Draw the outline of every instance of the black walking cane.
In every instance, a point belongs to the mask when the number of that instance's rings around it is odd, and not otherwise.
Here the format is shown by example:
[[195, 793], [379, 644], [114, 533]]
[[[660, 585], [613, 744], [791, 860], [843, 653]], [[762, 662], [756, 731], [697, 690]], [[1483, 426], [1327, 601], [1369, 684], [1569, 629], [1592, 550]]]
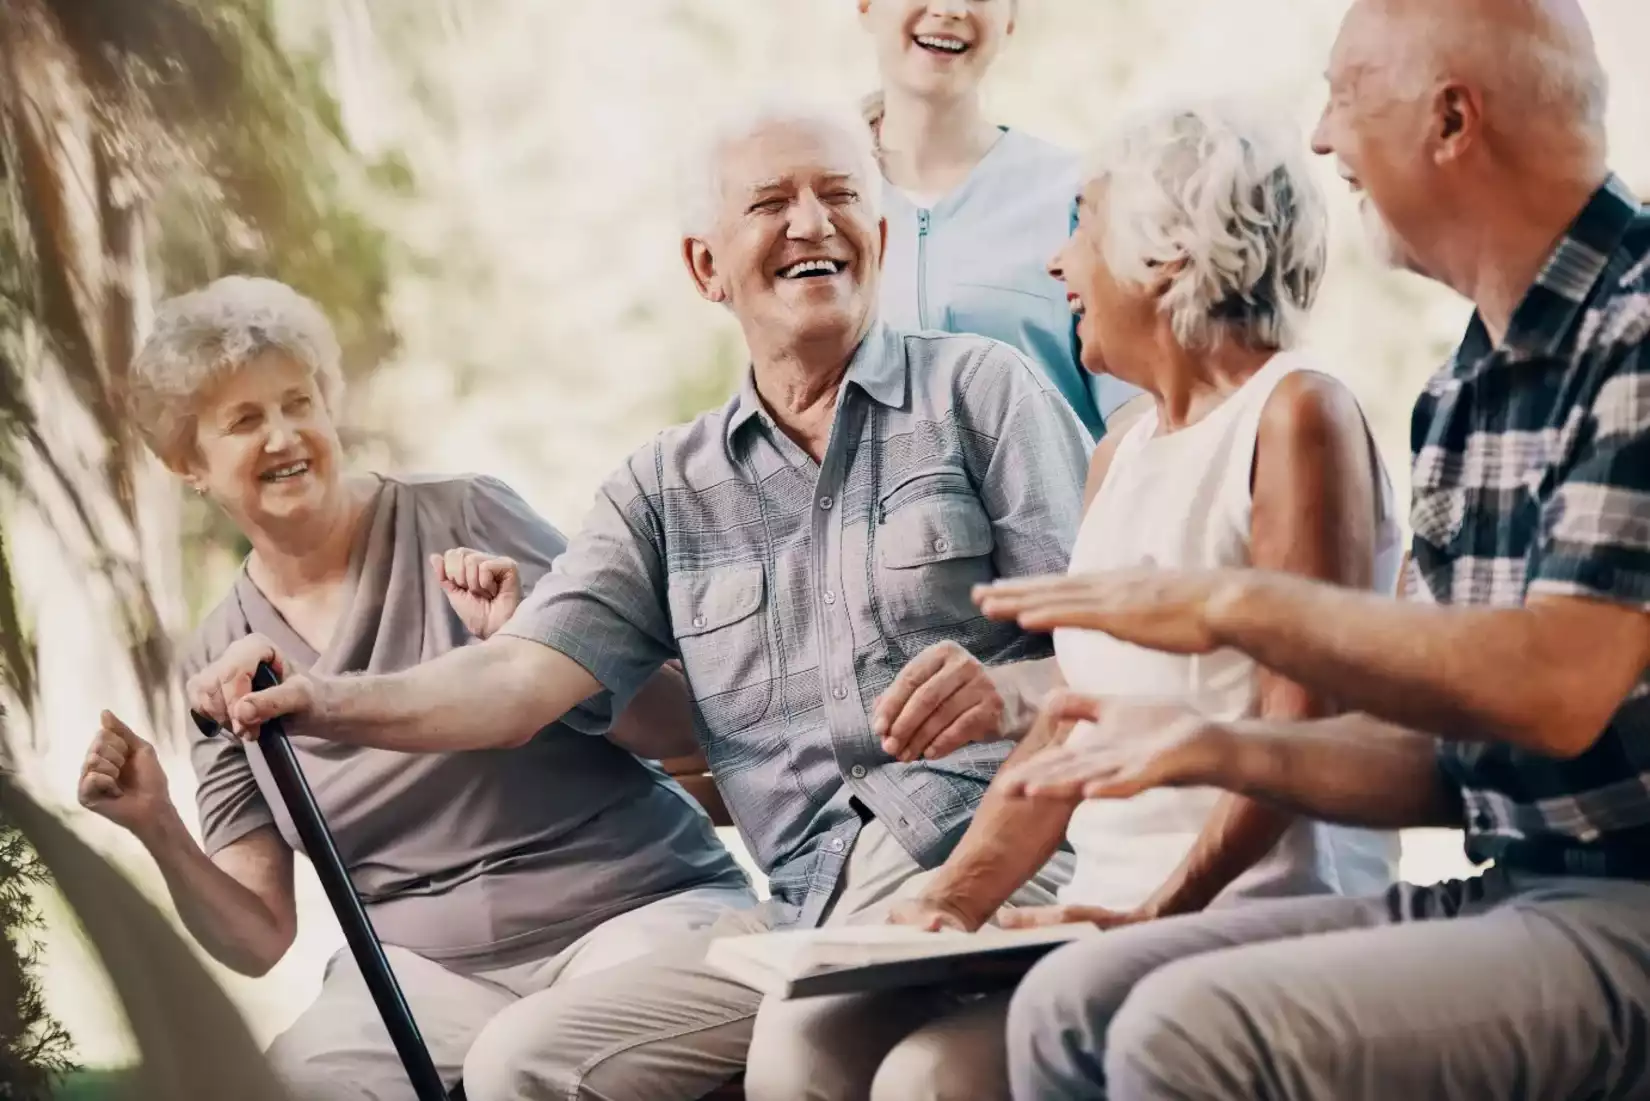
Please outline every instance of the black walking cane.
[[[349, 948], [371, 994], [419, 1101], [462, 1101], [462, 1085], [448, 1095], [363, 906], [279, 720], [271, 720], [261, 725], [258, 743], [277, 788], [341, 926]], [[253, 690], [264, 691], [281, 683], [270, 665], [260, 662], [252, 681]], [[208, 737], [223, 732], [207, 717], [190, 712], [197, 726]]]

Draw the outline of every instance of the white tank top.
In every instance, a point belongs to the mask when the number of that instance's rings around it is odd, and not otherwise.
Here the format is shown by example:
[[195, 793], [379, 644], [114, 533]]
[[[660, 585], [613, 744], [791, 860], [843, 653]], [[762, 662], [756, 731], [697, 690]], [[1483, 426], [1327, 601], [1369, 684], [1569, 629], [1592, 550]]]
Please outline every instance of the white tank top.
[[[1251, 475], [1260, 415], [1281, 379], [1311, 365], [1297, 353], [1279, 353], [1202, 421], [1158, 438], [1156, 410], [1146, 413], [1123, 437], [1075, 539], [1070, 572], [1145, 567], [1197, 569], [1250, 566]], [[1158, 789], [1127, 800], [1090, 800], [1078, 806], [1066, 835], [1076, 854], [1076, 871], [1060, 896], [1063, 903], [1129, 910], [1143, 902], [1183, 860], [1222, 793], [1212, 789]], [[1215, 718], [1231, 720], [1254, 715], [1258, 702], [1258, 670], [1255, 661], [1233, 649], [1193, 657], [1146, 650], [1097, 631], [1059, 630], [1053, 638], [1061, 671], [1071, 687], [1087, 694], [1180, 700]], [[1299, 819], [1267, 856], [1228, 886], [1219, 899], [1329, 892], [1376, 894], [1395, 878], [1399, 844], [1394, 833], [1344, 829]], [[1389, 478], [1372, 444], [1377, 473], [1379, 509], [1374, 580], [1379, 591], [1394, 592], [1402, 548]], [[1094, 735], [1091, 724], [1081, 724], [1071, 735], [1074, 740]]]

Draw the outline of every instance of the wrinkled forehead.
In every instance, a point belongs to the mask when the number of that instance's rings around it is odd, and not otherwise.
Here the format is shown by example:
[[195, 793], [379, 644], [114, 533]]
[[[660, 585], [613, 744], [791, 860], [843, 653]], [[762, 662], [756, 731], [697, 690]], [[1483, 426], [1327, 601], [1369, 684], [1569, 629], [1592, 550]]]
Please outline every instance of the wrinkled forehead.
[[1345, 17], [1330, 53], [1327, 74], [1331, 82], [1339, 86], [1368, 83], [1368, 78], [1392, 74], [1407, 59], [1427, 48], [1425, 29], [1435, 13], [1431, 13], [1411, 0], [1354, 0]]
[[849, 181], [862, 184], [867, 166], [854, 140], [833, 126], [817, 121], [777, 121], [761, 124], [746, 135], [726, 142], [720, 151], [719, 170], [724, 196], [739, 199], [765, 190], [797, 190], [832, 182]]

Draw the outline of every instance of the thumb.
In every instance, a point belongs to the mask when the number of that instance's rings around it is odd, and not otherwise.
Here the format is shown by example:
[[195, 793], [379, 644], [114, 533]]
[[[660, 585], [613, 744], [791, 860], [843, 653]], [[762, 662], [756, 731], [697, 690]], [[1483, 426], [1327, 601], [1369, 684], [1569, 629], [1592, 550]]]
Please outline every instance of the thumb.
[[134, 732], [117, 716], [105, 709], [100, 715], [100, 722], [104, 730], [116, 735], [125, 743], [129, 753], [137, 750], [151, 748], [150, 743]]
[[308, 706], [308, 689], [302, 682], [294, 680], [285, 682], [268, 689], [245, 695], [232, 706], [232, 716], [238, 724], [244, 727], [260, 726], [269, 720], [302, 713]]

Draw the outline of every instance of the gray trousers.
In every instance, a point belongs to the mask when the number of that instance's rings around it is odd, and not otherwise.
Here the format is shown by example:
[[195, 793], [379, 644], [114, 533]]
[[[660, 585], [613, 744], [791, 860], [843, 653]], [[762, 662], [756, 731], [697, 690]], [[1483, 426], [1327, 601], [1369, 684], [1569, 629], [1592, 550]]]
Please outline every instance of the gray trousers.
[[1650, 883], [1574, 878], [1536, 878], [1493, 869], [1473, 879], [1426, 887], [1399, 885], [1377, 899], [1324, 897], [1264, 902], [1124, 928], [1051, 954], [1029, 974], [1013, 996], [1007, 1025], [1011, 1088], [1017, 1101], [1060, 1098], [1303, 1101], [1610, 1101], [1650, 1097]]

